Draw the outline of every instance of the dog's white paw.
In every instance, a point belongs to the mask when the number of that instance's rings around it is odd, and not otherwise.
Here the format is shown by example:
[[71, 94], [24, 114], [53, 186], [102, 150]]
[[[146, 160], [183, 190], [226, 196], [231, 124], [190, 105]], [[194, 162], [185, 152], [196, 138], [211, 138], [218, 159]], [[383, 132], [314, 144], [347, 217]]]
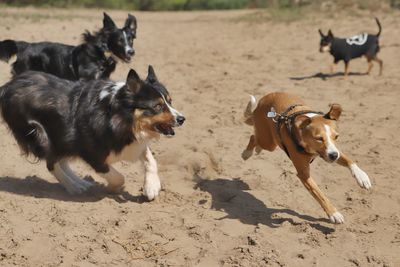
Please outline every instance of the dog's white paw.
[[69, 194], [74, 195], [82, 194], [84, 193], [91, 188], [94, 184], [94, 183], [84, 180], [80, 179], [79, 180], [75, 180], [71, 183], [66, 185], [64, 183], [64, 186]]
[[247, 149], [243, 151], [241, 155], [242, 159], [245, 160], [249, 159], [252, 155], [253, 154], [253, 150], [247, 150]]
[[334, 213], [330, 216], [329, 217], [329, 218], [331, 222], [336, 224], [340, 224], [344, 223], [344, 217], [340, 212], [336, 212]]
[[262, 148], [260, 146], [256, 146], [255, 151], [257, 155], [261, 153], [262, 152]]
[[352, 164], [350, 167], [352, 175], [356, 180], [360, 187], [367, 189], [370, 189], [372, 186], [371, 182], [367, 174], [355, 164]]
[[159, 177], [155, 175], [151, 176], [153, 177], [146, 177], [144, 186], [143, 191], [144, 196], [150, 201], [155, 199], [159, 194], [159, 193], [161, 190], [161, 185]]

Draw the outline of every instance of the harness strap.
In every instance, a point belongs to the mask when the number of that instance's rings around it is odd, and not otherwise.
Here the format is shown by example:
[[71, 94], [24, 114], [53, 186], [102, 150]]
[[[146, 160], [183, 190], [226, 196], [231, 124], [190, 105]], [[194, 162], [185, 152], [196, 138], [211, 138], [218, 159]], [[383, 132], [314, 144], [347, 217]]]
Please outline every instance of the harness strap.
[[293, 124], [297, 116], [303, 115], [309, 113], [310, 113], [322, 115], [324, 114], [322, 112], [318, 112], [311, 110], [303, 110], [287, 115], [290, 111], [299, 106], [304, 106], [301, 104], [295, 104], [290, 106], [281, 114], [276, 113], [275, 117], [273, 117], [273, 121], [277, 124], [276, 128], [280, 143], [288, 157], [290, 158], [290, 155], [288, 150], [286, 146], [282, 140], [281, 131], [281, 127], [282, 123], [284, 123], [289, 134], [296, 147], [297, 151], [303, 154], [309, 154], [305, 150], [299, 143], [295, 134], [293, 130]]

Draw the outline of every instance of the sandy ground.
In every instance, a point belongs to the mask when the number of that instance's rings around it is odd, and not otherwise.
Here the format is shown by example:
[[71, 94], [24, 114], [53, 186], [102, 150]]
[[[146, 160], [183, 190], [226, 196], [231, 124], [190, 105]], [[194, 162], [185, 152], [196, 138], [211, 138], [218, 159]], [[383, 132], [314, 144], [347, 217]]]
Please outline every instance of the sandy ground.
[[[4, 125], [0, 125], [1, 142], [0, 197], [0, 266], [303, 266], [400, 266], [400, 222], [399, 147], [400, 54], [399, 13], [379, 14], [383, 25], [381, 58], [385, 61], [384, 75], [379, 77], [376, 65], [371, 76], [358, 75], [368, 68], [364, 58], [351, 62], [350, 69], [354, 74], [344, 81], [339, 74], [328, 78], [318, 73], [328, 73], [331, 56], [318, 53], [319, 36], [316, 30], [332, 28], [337, 35], [348, 36], [362, 31], [377, 32], [372, 14], [364, 13], [359, 16], [331, 16], [313, 15], [296, 22], [251, 22], [239, 19], [254, 11], [229, 12], [157, 13], [134, 13], [139, 21], [138, 38], [135, 44], [137, 55], [131, 64], [119, 64], [112, 78], [123, 81], [131, 66], [145, 77], [148, 63], [154, 65], [158, 77], [168, 87], [176, 107], [186, 115], [187, 121], [173, 139], [162, 139], [152, 145], [157, 160], [164, 190], [156, 201], [148, 203], [141, 196], [143, 174], [141, 165], [117, 164], [117, 168], [127, 175], [126, 192], [119, 196], [105, 194], [101, 188], [83, 196], [69, 196], [47, 171], [43, 163], [32, 164], [20, 155], [19, 149]], [[329, 102], [341, 103], [344, 110], [340, 123], [339, 147], [350, 155], [371, 177], [374, 187], [369, 191], [359, 188], [347, 169], [336, 165], [330, 165], [319, 159], [313, 163], [312, 173], [319, 185], [345, 217], [345, 225], [330, 224], [323, 211], [300, 183], [290, 162], [282, 151], [264, 152], [244, 162], [240, 156], [253, 130], [240, 120], [250, 93], [259, 97], [276, 89], [299, 95], [317, 110], [327, 111]], [[46, 40], [77, 44], [84, 29], [99, 29], [102, 17], [101, 10], [76, 10], [63, 11], [2, 8], [1, 12], [0, 37], [34, 41]], [[104, 182], [80, 162], [73, 166], [81, 176], [89, 175], [99, 182]], [[0, 82], [5, 83], [10, 78], [8, 65], [0, 62]], [[128, 13], [111, 11], [111, 15], [120, 26]], [[336, 71], [344, 71], [341, 63]]]

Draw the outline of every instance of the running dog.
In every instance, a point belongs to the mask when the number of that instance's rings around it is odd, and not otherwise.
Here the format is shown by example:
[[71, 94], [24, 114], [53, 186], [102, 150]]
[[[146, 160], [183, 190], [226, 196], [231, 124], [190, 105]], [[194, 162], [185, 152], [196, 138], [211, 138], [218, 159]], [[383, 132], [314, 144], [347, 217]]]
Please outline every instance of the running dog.
[[379, 74], [382, 75], [383, 61], [377, 57], [377, 54], [380, 50], [379, 43], [379, 39], [381, 32], [382, 28], [379, 21], [376, 17], [375, 19], [378, 26], [379, 30], [377, 34], [371, 34], [363, 33], [346, 39], [335, 37], [330, 29], [327, 34], [325, 36], [321, 30], [318, 30], [321, 37], [320, 44], [320, 52], [328, 52], [334, 57], [334, 61], [331, 67], [331, 72], [333, 72], [333, 68], [339, 61], [343, 60], [345, 64], [345, 70], [344, 75], [348, 76], [349, 61], [354, 58], [365, 56], [367, 58], [368, 66], [367, 74], [370, 74], [371, 70], [373, 66], [372, 61], [378, 62], [380, 67]]
[[306, 188], [322, 207], [327, 214], [332, 223], [344, 223], [344, 216], [331, 204], [328, 198], [324, 195], [310, 175], [310, 164], [318, 156], [322, 158], [329, 163], [337, 163], [349, 169], [356, 180], [360, 187], [367, 189], [371, 188], [371, 183], [367, 174], [362, 170], [346, 155], [338, 149], [335, 143], [339, 135], [336, 127], [336, 123], [339, 119], [342, 112], [342, 107], [338, 104], [332, 104], [329, 111], [325, 113], [315, 111], [306, 105], [305, 102], [296, 96], [281, 92], [275, 92], [265, 96], [257, 103], [253, 95], [244, 113], [245, 123], [254, 127], [254, 133], [250, 138], [247, 148], [242, 152], [242, 157], [245, 161], [252, 156], [254, 148], [258, 153], [263, 149], [273, 152], [277, 146], [284, 150], [297, 170], [297, 175]]
[[167, 90], [158, 80], [153, 68], [149, 66], [147, 79], [141, 80], [135, 70], [130, 70], [126, 82], [115, 82], [108, 80], [94, 80], [87, 82], [80, 81], [76, 82], [65, 80], [46, 73], [29, 71], [17, 76], [0, 88], [0, 104], [3, 118], [25, 155], [32, 154], [39, 159], [44, 159], [47, 164], [47, 168], [71, 195], [82, 193], [89, 189], [93, 184], [78, 177], [70, 168], [68, 162], [74, 158], [80, 158], [88, 164], [108, 182], [107, 188], [112, 192], [119, 192], [124, 184], [124, 176], [112, 167], [112, 163], [123, 160], [133, 162], [139, 159], [143, 162], [145, 170], [144, 194], [150, 201], [158, 195], [161, 188], [156, 162], [149, 147], [149, 142], [160, 135], [171, 136], [175, 134], [173, 127], [182, 125], [185, 120], [184, 116], [172, 107], [171, 99]]
[[87, 32], [84, 35], [85, 43], [77, 46], [73, 46], [59, 43], [47, 42], [30, 43], [21, 41], [5, 40], [0, 42], [0, 60], [7, 62], [16, 54], [16, 60], [12, 65], [12, 75], [17, 75], [29, 70], [46, 72], [64, 79], [73, 80], [81, 80], [104, 79], [109, 77], [116, 67], [116, 60], [112, 57], [107, 57], [105, 54], [109, 52], [128, 63], [134, 54], [133, 43], [133, 39], [136, 34], [136, 18], [129, 14], [123, 29], [118, 29], [110, 17], [104, 12], [103, 27], [98, 33], [92, 35]]

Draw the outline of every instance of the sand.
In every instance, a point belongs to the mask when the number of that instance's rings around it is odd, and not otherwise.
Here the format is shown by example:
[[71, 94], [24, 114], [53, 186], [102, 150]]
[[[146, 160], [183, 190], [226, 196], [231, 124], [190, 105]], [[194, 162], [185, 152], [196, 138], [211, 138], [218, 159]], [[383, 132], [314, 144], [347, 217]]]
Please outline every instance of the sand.
[[[319, 38], [317, 28], [327, 31], [330, 27], [337, 36], [351, 36], [361, 31], [378, 32], [372, 13], [362, 12], [357, 16], [312, 14], [295, 22], [257, 21], [242, 19], [255, 11], [229, 11], [231, 12], [150, 13], [132, 12], [138, 17], [138, 34], [135, 43], [136, 55], [132, 63], [118, 65], [111, 79], [124, 81], [130, 67], [134, 68], [145, 78], [148, 64], [153, 65], [159, 78], [169, 90], [175, 105], [188, 119], [172, 139], [162, 138], [151, 145], [158, 163], [163, 190], [156, 202], [146, 202], [141, 195], [144, 174], [140, 164], [117, 163], [116, 167], [127, 176], [125, 191], [122, 195], [108, 195], [100, 187], [82, 196], [70, 196], [47, 171], [44, 163], [21, 157], [19, 148], [3, 123], [0, 127], [1, 142], [0, 197], [0, 266], [319, 266], [400, 266], [400, 165], [399, 105], [400, 95], [399, 13], [378, 13], [383, 26], [381, 58], [384, 62], [384, 75], [380, 77], [376, 64], [370, 76], [360, 75], [368, 69], [365, 58], [350, 62], [351, 75], [346, 79], [342, 79], [343, 63], [337, 67], [338, 75], [327, 76], [332, 57], [318, 52]], [[339, 123], [338, 147], [356, 161], [370, 176], [374, 187], [369, 191], [359, 188], [348, 169], [317, 159], [312, 165], [312, 176], [346, 219], [343, 225], [331, 225], [321, 208], [301, 184], [290, 161], [280, 149], [272, 153], [265, 151], [244, 162], [240, 156], [253, 129], [242, 122], [242, 114], [250, 94], [260, 97], [272, 91], [284, 91], [299, 95], [316, 110], [327, 111], [329, 103], [340, 103], [344, 111]], [[84, 29], [96, 30], [101, 26], [102, 10], [1, 9], [0, 35], [2, 39], [9, 38], [30, 41], [54, 41], [77, 45]], [[88, 166], [78, 162], [73, 166], [81, 176], [104, 183]], [[8, 64], [0, 62], [0, 83], [5, 83], [10, 77]], [[127, 15], [127, 11], [110, 11], [111, 15], [120, 26]]]

